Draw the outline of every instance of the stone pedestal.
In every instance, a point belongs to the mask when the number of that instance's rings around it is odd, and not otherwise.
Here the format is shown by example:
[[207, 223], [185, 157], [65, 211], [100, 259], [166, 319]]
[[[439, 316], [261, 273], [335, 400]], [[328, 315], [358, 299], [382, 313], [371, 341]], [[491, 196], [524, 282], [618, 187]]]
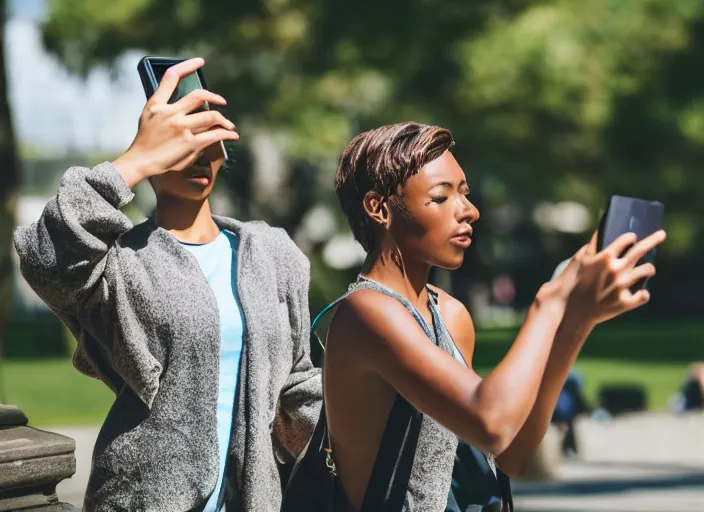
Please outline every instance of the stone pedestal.
[[64, 436], [35, 429], [27, 426], [28, 418], [16, 407], [0, 404], [0, 512], [12, 511], [63, 512], [78, 512], [74, 506], [59, 502], [56, 492], [57, 484], [75, 473], [76, 463], [74, 454], [75, 448], [74, 440]]

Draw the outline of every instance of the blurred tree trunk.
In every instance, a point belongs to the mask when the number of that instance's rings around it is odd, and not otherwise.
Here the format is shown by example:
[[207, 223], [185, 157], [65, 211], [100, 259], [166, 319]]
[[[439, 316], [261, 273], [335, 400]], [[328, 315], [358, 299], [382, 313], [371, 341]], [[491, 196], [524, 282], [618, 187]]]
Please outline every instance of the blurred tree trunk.
[[[6, 18], [6, 4], [5, 0], [0, 0], [0, 61], [0, 358], [3, 353], [3, 340], [10, 311], [13, 286], [12, 243], [11, 238], [15, 215], [19, 184], [19, 168], [8, 96], [7, 81], [5, 65], [5, 42], [4, 38]], [[0, 403], [3, 398], [3, 386], [0, 380]]]

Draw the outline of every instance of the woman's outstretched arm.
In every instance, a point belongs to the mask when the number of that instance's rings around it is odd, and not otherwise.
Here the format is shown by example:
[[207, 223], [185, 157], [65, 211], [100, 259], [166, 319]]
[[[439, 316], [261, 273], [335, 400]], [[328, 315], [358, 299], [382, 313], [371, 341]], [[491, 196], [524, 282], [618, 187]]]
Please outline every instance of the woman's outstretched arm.
[[500, 453], [510, 444], [531, 410], [542, 378], [542, 374], [562, 315], [564, 302], [558, 297], [540, 296], [530, 309], [525, 322], [510, 352], [501, 364], [483, 380], [473, 371], [433, 344], [405, 307], [394, 299], [373, 291], [360, 291], [350, 296], [339, 309], [328, 338], [344, 343], [354, 343], [361, 370], [379, 374], [417, 408], [480, 449], [493, 453]]
[[[625, 235], [597, 255], [593, 243], [579, 251], [560, 278], [543, 286], [539, 292], [512, 347], [501, 363], [483, 379], [432, 343], [404, 306], [394, 299], [373, 291], [361, 291], [350, 296], [340, 308], [329, 336], [337, 342], [354, 343], [360, 369], [380, 375], [417, 408], [480, 449], [498, 455], [504, 452], [514, 441], [532, 413], [544, 381], [544, 375], [555, 339], [567, 309], [577, 312], [594, 325], [648, 302], [647, 292], [630, 293], [629, 286], [655, 271], [652, 265], [635, 266], [642, 256], [664, 239], [664, 233], [659, 233], [637, 244], [623, 256], [624, 251], [635, 242], [634, 235]], [[539, 402], [539, 411], [534, 414], [524, 435], [527, 446], [537, 445], [544, 431], [540, 431], [549, 417], [544, 414], [552, 399], [552, 393], [544, 393]], [[548, 380], [559, 383], [560, 371]]]

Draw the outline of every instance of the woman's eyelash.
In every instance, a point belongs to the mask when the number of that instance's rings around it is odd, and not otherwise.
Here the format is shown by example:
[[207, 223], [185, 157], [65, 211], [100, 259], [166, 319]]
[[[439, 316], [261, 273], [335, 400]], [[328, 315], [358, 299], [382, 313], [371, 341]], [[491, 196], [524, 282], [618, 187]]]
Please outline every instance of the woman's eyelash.
[[[431, 203], [432, 202], [439, 204], [443, 203], [447, 200], [447, 196], [436, 196], [431, 199]], [[470, 193], [469, 191], [463, 194], [466, 199], [469, 200]]]

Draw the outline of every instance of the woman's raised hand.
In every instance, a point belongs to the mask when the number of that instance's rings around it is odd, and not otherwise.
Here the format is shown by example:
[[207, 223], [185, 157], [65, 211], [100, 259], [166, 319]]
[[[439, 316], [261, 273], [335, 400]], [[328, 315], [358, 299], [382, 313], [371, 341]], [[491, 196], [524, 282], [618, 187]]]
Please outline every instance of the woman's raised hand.
[[138, 132], [129, 149], [113, 163], [130, 187], [142, 180], [171, 170], [179, 171], [190, 167], [207, 146], [227, 140], [236, 140], [240, 137], [235, 130], [235, 125], [220, 113], [213, 110], [196, 111], [206, 103], [217, 105], [226, 105], [226, 100], [221, 96], [203, 89], [195, 90], [172, 104], [168, 103], [180, 80], [204, 65], [204, 60], [200, 58], [193, 58], [172, 66], [165, 73], [158, 88], [146, 104], [140, 117]]

